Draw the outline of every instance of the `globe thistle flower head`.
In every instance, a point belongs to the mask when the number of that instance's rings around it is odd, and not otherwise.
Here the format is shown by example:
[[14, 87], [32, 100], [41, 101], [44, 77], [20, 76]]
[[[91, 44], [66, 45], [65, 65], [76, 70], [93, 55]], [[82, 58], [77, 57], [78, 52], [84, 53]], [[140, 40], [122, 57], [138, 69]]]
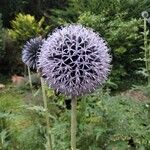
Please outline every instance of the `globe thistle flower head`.
[[110, 71], [110, 64], [111, 58], [109, 54], [109, 49], [105, 41], [96, 33], [92, 29], [83, 27], [82, 25], [69, 25], [60, 29], [56, 29], [47, 39], [44, 43], [41, 48], [41, 52], [39, 58], [39, 67], [42, 71], [42, 75], [45, 76], [49, 86], [55, 89], [60, 92], [70, 96], [78, 96], [92, 91], [100, 85], [106, 80], [108, 75]]
[[27, 41], [23, 48], [22, 55], [22, 60], [25, 64], [31, 68], [36, 69], [37, 67], [38, 57], [39, 51], [40, 53], [40, 48], [44, 41], [41, 36], [33, 39], [29, 39], [31, 40]]
[[142, 17], [144, 18], [148, 18], [149, 15], [147, 11], [143, 11], [141, 14]]

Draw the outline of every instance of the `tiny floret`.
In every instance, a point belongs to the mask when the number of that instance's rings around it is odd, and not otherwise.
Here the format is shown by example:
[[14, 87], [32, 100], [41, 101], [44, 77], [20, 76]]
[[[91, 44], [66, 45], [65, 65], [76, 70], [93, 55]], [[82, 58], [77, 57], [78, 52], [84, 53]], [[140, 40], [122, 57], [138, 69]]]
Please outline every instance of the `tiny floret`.
[[29, 39], [31, 40], [27, 41], [23, 48], [22, 55], [22, 61], [29, 67], [33, 69], [37, 69], [38, 55], [40, 51], [40, 48], [44, 41], [41, 36], [33, 39]]
[[62, 29], [56, 29], [44, 42], [41, 48], [39, 59], [39, 64], [38, 68], [41, 70], [42, 74], [45, 78], [49, 86], [60, 92], [70, 96], [78, 96], [92, 91], [99, 86], [106, 80], [111, 68], [110, 66], [111, 58], [109, 53], [109, 49], [106, 42], [96, 33], [92, 29], [83, 27], [82, 25], [76, 25], [72, 24], [74, 25], [70, 25], [60, 28]]

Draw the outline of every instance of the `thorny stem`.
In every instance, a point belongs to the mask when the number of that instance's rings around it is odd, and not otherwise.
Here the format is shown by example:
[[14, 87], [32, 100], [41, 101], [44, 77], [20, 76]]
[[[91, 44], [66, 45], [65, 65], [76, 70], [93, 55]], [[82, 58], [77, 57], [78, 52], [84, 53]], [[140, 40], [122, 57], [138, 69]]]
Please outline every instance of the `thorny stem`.
[[41, 76], [41, 82], [42, 92], [43, 98], [44, 106], [46, 113], [46, 118], [47, 132], [47, 142], [48, 146], [47, 144], [47, 150], [52, 150], [52, 143], [50, 131], [50, 123], [48, 109], [47, 101], [46, 96], [44, 84], [43, 78]]
[[71, 106], [71, 150], [76, 150], [76, 140], [77, 126], [77, 98], [76, 97], [72, 97]]

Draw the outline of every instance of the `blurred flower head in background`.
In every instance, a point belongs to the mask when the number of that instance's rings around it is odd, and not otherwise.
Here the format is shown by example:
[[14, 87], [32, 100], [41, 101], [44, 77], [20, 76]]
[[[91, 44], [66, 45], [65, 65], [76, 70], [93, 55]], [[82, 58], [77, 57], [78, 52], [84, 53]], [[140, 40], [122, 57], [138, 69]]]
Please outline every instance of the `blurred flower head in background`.
[[43, 76], [45, 76], [49, 86], [55, 89], [60, 92], [70, 96], [78, 96], [92, 91], [99, 86], [106, 80], [108, 75], [110, 71], [111, 65], [110, 67], [111, 58], [109, 53], [109, 49], [105, 41], [96, 33], [92, 29], [83, 27], [82, 25], [69, 25], [60, 29], [56, 29], [44, 42], [41, 48], [39, 59], [38, 67], [41, 71]]
[[143, 11], [141, 14], [142, 17], [144, 18], [148, 18], [149, 15], [147, 11]]
[[31, 40], [27, 41], [23, 48], [22, 55], [22, 61], [29, 67], [35, 69], [37, 69], [38, 55], [40, 51], [40, 49], [44, 41], [41, 36], [33, 39], [29, 39]]

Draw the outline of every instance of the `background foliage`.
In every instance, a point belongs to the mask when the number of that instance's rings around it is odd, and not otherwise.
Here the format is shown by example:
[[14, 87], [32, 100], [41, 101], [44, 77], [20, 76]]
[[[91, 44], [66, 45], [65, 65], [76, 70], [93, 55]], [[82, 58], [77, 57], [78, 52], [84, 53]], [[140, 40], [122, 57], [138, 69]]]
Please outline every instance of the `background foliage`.
[[[148, 150], [150, 147], [149, 143], [150, 135], [150, 106], [149, 101], [138, 101], [130, 97], [118, 95], [119, 96], [111, 96], [107, 93], [97, 90], [96, 92], [88, 96], [83, 97], [78, 100], [78, 126], [77, 141], [79, 150], [92, 149], [96, 150], [103, 149], [132, 149], [143, 149]], [[46, 139], [45, 138], [45, 128], [46, 126], [43, 111], [42, 101], [31, 101], [29, 105], [27, 105], [28, 101], [31, 97], [29, 96], [27, 91], [23, 93], [19, 90], [20, 91], [13, 89], [8, 91], [2, 92], [0, 95], [1, 102], [0, 109], [1, 109], [0, 118], [1, 123], [0, 126], [0, 139], [4, 138], [4, 142], [0, 144], [0, 147], [5, 145], [9, 149], [23, 150], [36, 149], [40, 150], [44, 149]], [[48, 90], [49, 100], [49, 111], [51, 123], [51, 128], [54, 150], [69, 150], [70, 131], [68, 130], [70, 127], [70, 109], [66, 109], [66, 104], [64, 100], [65, 97], [61, 95], [57, 97], [54, 94], [53, 90]], [[36, 96], [38, 97], [41, 95], [40, 93]]]
[[[4, 60], [7, 60], [5, 65], [10, 68], [8, 73], [4, 67], [2, 72], [6, 74], [12, 74], [16, 72], [14, 68], [18, 67], [17, 73], [22, 74], [21, 63], [19, 57], [21, 52], [21, 48], [25, 41], [33, 37], [40, 35], [44, 37], [49, 33], [56, 27], [69, 23], [80, 23], [88, 27], [92, 27], [95, 31], [99, 32], [101, 36], [105, 38], [111, 48], [111, 53], [113, 56], [113, 70], [111, 75], [110, 80], [113, 85], [108, 85], [114, 90], [118, 89], [123, 90], [129, 87], [133, 84], [143, 84], [145, 80], [143, 76], [136, 74], [136, 71], [143, 67], [144, 63], [140, 61], [133, 62], [135, 59], [143, 57], [143, 51], [140, 46], [143, 46], [143, 38], [141, 33], [143, 30], [142, 24], [141, 13], [144, 10], [150, 11], [150, 2], [147, 0], [122, 0], [124, 1], [110, 0], [106, 2], [99, 0], [90, 0], [86, 1], [82, 0], [73, 0], [61, 1], [59, 0], [55, 1], [39, 0], [35, 3], [28, 0], [20, 1], [15, 1], [9, 0], [8, 2], [1, 0], [0, 10], [2, 14], [2, 18], [4, 19], [4, 26], [9, 27], [5, 50], [6, 56]], [[16, 58], [13, 57], [13, 61], [10, 55], [14, 53], [16, 54]], [[4, 9], [7, 7], [12, 9]], [[13, 50], [14, 52], [9, 52]], [[24, 14], [29, 13], [26, 15]]]
[[0, 13], [0, 60], [3, 58], [5, 53], [4, 52], [5, 47], [4, 46], [5, 32], [4, 27], [3, 29], [3, 24], [2, 20], [1, 16], [2, 17]]

